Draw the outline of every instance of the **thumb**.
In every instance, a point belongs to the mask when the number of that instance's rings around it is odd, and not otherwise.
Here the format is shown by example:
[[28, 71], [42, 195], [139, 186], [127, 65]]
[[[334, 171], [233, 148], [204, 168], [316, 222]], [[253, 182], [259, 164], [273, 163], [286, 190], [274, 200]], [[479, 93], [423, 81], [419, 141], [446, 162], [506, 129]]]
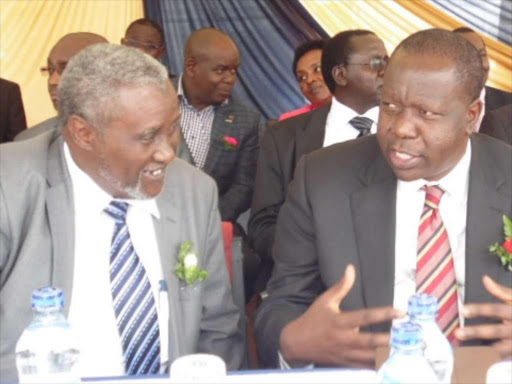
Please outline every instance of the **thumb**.
[[352, 288], [355, 281], [355, 269], [353, 265], [349, 264], [346, 268], [343, 276], [338, 283], [334, 285], [325, 292], [325, 298], [327, 301], [327, 305], [334, 309], [339, 310], [339, 306], [342, 301], [348, 293]]
[[488, 292], [495, 297], [507, 303], [512, 303], [512, 289], [497, 283], [492, 279], [489, 276], [485, 275], [482, 280], [485, 287]]

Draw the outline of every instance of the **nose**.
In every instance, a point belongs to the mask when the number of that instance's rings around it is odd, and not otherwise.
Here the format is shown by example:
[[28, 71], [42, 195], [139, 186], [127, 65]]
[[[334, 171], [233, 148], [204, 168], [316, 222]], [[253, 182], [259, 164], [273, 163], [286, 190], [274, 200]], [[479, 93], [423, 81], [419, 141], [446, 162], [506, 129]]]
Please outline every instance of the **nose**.
[[174, 145], [173, 138], [167, 137], [161, 140], [154, 153], [153, 156], [154, 161], [165, 164], [169, 164], [172, 160], [173, 161], [176, 155], [176, 151], [175, 150], [176, 146]]
[[60, 75], [57, 70], [54, 70], [50, 75], [48, 79], [48, 84], [51, 85], [58, 86], [58, 85], [60, 81]]
[[396, 137], [403, 138], [415, 138], [417, 135], [415, 120], [411, 112], [405, 109], [395, 114], [395, 119], [393, 119], [391, 128]]

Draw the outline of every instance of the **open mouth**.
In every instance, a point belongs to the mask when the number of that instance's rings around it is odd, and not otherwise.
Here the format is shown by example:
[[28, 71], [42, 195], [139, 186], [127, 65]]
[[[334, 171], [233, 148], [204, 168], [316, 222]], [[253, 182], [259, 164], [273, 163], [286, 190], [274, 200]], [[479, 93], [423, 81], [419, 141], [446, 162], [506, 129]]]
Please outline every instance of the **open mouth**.
[[390, 160], [394, 167], [400, 169], [409, 169], [415, 167], [421, 160], [421, 156], [415, 155], [407, 152], [395, 150], [390, 150]]
[[159, 169], [149, 170], [144, 170], [144, 173], [147, 177], [148, 176], [153, 179], [159, 179], [163, 178], [165, 168], [157, 168]]

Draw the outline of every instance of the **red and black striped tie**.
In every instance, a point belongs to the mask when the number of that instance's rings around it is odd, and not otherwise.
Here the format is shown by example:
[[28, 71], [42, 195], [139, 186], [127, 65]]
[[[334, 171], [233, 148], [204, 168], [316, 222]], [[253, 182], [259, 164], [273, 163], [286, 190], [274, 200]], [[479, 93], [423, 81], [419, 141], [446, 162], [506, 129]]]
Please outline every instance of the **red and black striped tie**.
[[438, 185], [421, 187], [426, 193], [425, 202], [419, 225], [416, 276], [416, 293], [426, 293], [436, 296], [438, 300], [438, 306], [437, 323], [450, 342], [455, 343], [454, 331], [459, 325], [458, 302], [454, 264], [452, 253], [447, 232], [439, 212], [439, 204], [444, 191]]

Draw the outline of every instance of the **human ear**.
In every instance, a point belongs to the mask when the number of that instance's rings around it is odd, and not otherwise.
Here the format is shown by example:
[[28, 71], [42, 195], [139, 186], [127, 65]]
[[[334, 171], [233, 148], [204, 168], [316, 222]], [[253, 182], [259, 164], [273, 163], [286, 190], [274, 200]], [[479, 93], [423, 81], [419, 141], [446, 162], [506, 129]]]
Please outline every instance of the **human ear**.
[[478, 98], [468, 106], [465, 118], [465, 129], [469, 136], [470, 135], [478, 130], [479, 127], [475, 126], [478, 124], [480, 115], [482, 110], [483, 110], [484, 106], [481, 100]]
[[91, 125], [91, 124], [81, 117], [76, 115], [72, 115], [67, 121], [66, 128], [71, 139], [75, 144], [84, 150], [89, 151], [93, 150], [94, 142], [97, 137], [97, 131]]
[[331, 74], [336, 85], [341, 86], [346, 86], [347, 82], [346, 77], [346, 67], [340, 64], [332, 68]]
[[195, 75], [195, 69], [197, 62], [195, 58], [191, 57], [185, 60], [185, 70], [188, 76], [190, 77], [194, 77]]

